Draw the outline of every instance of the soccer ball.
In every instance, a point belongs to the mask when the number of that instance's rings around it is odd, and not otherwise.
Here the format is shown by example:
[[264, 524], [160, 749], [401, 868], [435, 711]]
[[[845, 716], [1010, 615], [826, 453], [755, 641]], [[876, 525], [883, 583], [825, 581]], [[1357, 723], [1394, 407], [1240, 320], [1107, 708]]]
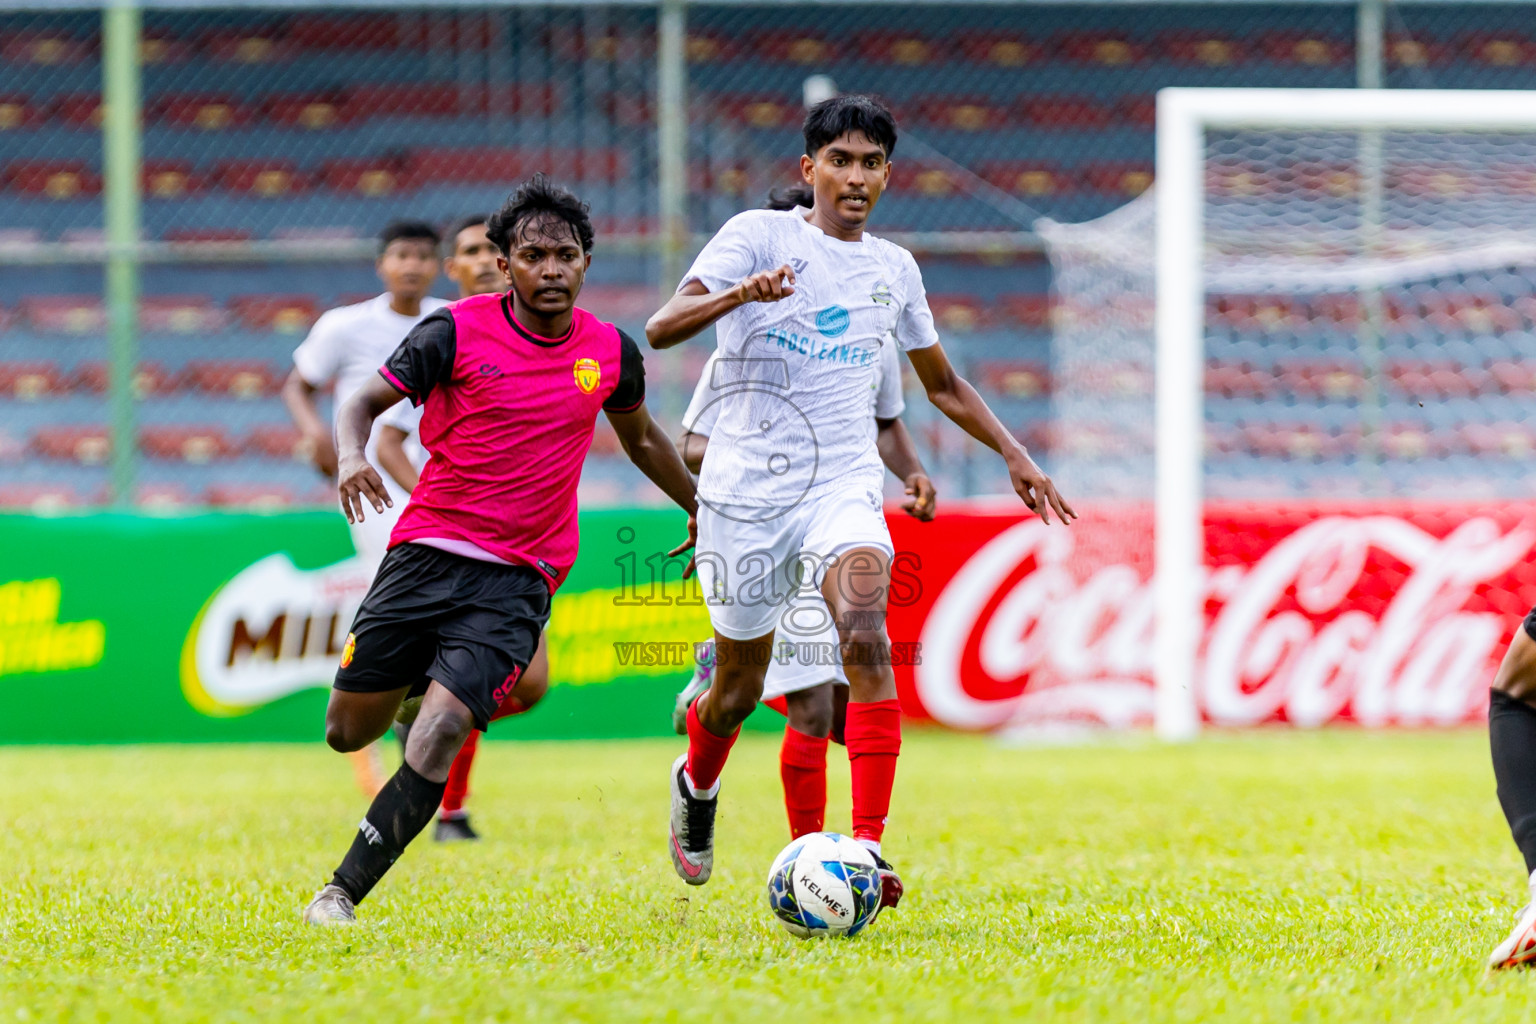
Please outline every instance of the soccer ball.
[[881, 885], [877, 865], [870, 851], [852, 838], [834, 832], [811, 833], [796, 839], [780, 852], [771, 866], [767, 882], [768, 903], [774, 914], [788, 931], [799, 938], [855, 935], [874, 918], [880, 907]]

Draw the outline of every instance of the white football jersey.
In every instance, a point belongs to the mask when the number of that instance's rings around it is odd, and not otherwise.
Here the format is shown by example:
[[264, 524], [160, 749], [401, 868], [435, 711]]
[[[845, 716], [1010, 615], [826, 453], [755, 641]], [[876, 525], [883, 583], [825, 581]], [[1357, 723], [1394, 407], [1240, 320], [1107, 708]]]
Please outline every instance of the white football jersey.
[[870, 397], [883, 347], [922, 348], [938, 342], [917, 263], [906, 249], [867, 233], [855, 243], [836, 239], [806, 221], [808, 210], [782, 211], [753, 210], [732, 217], [705, 247], [681, 284], [698, 281], [711, 293], [732, 287], [751, 274], [788, 264], [796, 271], [795, 293], [780, 302], [744, 304], [717, 321], [718, 352], [707, 384], [719, 397], [719, 409], [701, 471], [698, 493], [704, 500], [771, 507], [793, 505], [813, 489], [859, 482], [878, 489], [883, 473], [874, 442]]
[[[294, 365], [303, 379], [317, 389], [334, 384], [333, 418], [343, 402], [374, 376], [414, 326], [430, 313], [449, 304], [446, 300], [430, 297], [422, 299], [420, 315], [413, 317], [397, 313], [390, 307], [391, 297], [385, 293], [364, 302], [329, 310], [318, 319], [305, 339], [293, 354]], [[366, 450], [367, 459], [376, 466], [375, 448], [381, 419], [376, 422]]]

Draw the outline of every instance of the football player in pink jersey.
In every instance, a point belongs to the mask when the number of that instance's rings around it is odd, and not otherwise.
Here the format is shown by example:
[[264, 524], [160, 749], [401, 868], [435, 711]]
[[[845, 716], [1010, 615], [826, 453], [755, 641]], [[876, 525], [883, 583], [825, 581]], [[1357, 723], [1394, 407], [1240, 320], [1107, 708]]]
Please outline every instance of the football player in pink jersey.
[[577, 486], [599, 412], [606, 414], [630, 460], [689, 514], [689, 539], [670, 554], [692, 547], [696, 508], [693, 480], [664, 429], [650, 418], [644, 403], [644, 367], [639, 347], [621, 331], [575, 305], [591, 259], [593, 231], [586, 204], [539, 175], [522, 185], [487, 225], [512, 284], [510, 292], [464, 298], [425, 318], [338, 414], [340, 497], [350, 520], [383, 513], [391, 499], [363, 450], [374, 420], [404, 397], [422, 408], [421, 443], [433, 453], [391, 535], [389, 551], [352, 625], [326, 712], [326, 739], [335, 750], [355, 750], [384, 734], [409, 696], [423, 697], [400, 768], [374, 799], [338, 869], [305, 908], [304, 919], [314, 924], [352, 923], [356, 908], [438, 809], [452, 762], [471, 729], [484, 730], [503, 708], [533, 656], [555, 592], [578, 555]]

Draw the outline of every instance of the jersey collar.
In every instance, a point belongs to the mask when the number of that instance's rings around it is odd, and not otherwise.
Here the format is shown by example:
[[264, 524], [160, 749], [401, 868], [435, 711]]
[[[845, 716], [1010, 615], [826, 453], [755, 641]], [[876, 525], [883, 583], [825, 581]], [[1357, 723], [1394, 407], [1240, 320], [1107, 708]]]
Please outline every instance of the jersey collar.
[[549, 348], [557, 347], [570, 340], [574, 333], [577, 319], [573, 315], [571, 326], [563, 336], [553, 339], [544, 337], [531, 332], [520, 323], [512, 312], [512, 305], [510, 301], [510, 292], [502, 294], [501, 307], [507, 322], [514, 332], [533, 344]]

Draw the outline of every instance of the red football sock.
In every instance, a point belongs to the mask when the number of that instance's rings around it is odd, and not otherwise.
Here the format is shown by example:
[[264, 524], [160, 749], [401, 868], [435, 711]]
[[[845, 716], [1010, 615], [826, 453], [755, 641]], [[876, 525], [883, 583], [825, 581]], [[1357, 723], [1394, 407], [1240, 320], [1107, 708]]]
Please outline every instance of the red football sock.
[[717, 736], [704, 727], [697, 716], [697, 698], [689, 708], [687, 718], [687, 728], [689, 744], [686, 772], [694, 787], [699, 790], [707, 790], [714, 786], [720, 775], [739, 732], [739, 728], [727, 737]]
[[761, 701], [764, 706], [768, 707], [786, 717], [788, 716], [787, 703], [787, 698], [781, 695], [776, 697], [766, 698]]
[[450, 767], [441, 804], [441, 815], [446, 818], [458, 816], [462, 812], [463, 806], [469, 792], [469, 781], [471, 769], [481, 733], [473, 728], [469, 733]]
[[900, 705], [897, 699], [865, 703], [848, 703], [845, 736], [851, 771], [853, 837], [880, 842], [888, 813], [901, 741]]
[[785, 803], [792, 839], [823, 830], [827, 792], [826, 756], [829, 738], [811, 736], [786, 725], [780, 760]]

